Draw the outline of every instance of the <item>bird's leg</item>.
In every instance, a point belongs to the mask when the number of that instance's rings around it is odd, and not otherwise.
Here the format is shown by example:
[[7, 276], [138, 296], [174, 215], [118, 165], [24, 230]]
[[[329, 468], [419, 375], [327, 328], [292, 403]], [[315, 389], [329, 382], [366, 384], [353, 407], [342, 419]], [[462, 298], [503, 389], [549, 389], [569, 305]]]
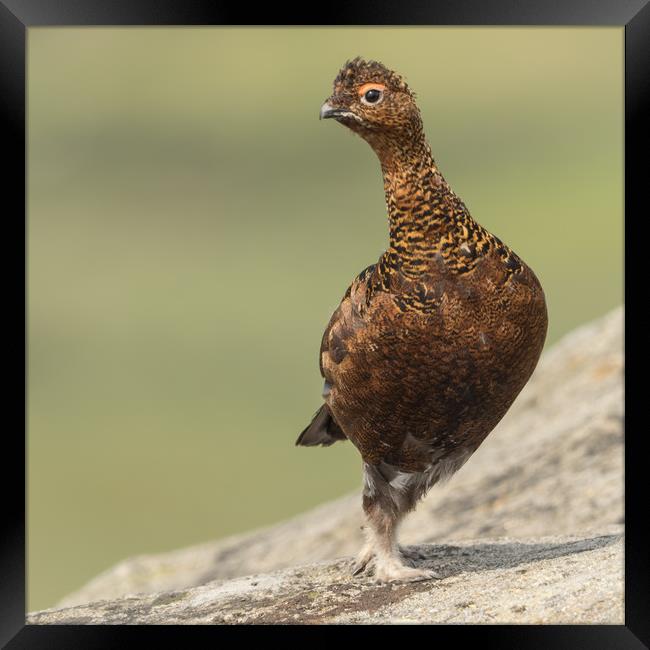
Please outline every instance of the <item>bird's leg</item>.
[[429, 569], [411, 567], [405, 564], [397, 545], [396, 540], [397, 525], [399, 520], [394, 514], [382, 508], [380, 504], [376, 504], [365, 512], [367, 516], [374, 540], [374, 549], [375, 553], [374, 562], [375, 579], [380, 582], [403, 581], [410, 581], [433, 578], [437, 574]]
[[353, 565], [352, 574], [354, 576], [365, 573], [373, 573], [376, 554], [376, 540], [371, 523], [368, 518], [366, 505], [371, 503], [376, 497], [377, 489], [377, 482], [378, 470], [370, 465], [364, 463], [364, 479], [363, 496], [364, 512], [366, 515], [366, 523], [361, 527], [364, 532], [365, 542], [361, 550], [357, 556]]
[[374, 569], [375, 579], [380, 582], [421, 580], [436, 577], [432, 570], [411, 567], [404, 564], [396, 539], [398, 524], [412, 505], [412, 501], [399, 490], [392, 487], [377, 468], [366, 465], [363, 498], [363, 507], [367, 522], [366, 526], [367, 542], [359, 557], [355, 566], [355, 575], [372, 566]]

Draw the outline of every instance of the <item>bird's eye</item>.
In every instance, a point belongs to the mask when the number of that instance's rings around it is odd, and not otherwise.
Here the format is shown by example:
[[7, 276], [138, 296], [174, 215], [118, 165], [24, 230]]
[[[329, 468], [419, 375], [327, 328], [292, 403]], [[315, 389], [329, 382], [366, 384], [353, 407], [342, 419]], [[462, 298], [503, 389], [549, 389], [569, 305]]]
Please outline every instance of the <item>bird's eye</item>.
[[362, 98], [363, 103], [372, 105], [380, 102], [383, 96], [383, 91], [373, 88], [366, 91]]

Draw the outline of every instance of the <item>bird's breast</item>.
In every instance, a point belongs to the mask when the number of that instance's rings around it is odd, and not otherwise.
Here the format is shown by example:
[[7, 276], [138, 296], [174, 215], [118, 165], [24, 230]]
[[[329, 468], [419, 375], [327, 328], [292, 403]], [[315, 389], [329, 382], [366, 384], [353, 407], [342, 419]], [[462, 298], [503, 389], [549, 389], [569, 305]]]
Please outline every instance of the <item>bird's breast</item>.
[[[444, 291], [438, 291], [436, 308], [428, 311], [401, 308], [405, 294], [377, 293], [365, 310], [356, 308], [354, 300], [343, 310], [340, 329], [332, 328], [332, 350], [325, 361], [331, 376], [332, 390], [327, 400], [336, 419], [348, 436], [369, 459], [383, 450], [400, 448], [407, 433], [416, 439], [454, 446], [479, 443], [501, 418], [528, 379], [538, 360], [546, 333], [546, 312], [543, 295], [525, 282], [501, 287], [486, 280], [486, 287], [446, 282]], [[345, 353], [337, 363], [338, 341], [345, 338]]]

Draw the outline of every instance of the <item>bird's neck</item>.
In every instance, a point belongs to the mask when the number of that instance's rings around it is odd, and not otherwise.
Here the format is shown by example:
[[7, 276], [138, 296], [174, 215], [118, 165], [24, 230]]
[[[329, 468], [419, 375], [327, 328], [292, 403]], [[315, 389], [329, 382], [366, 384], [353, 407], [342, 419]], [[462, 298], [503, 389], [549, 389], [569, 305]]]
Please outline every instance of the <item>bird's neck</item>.
[[430, 148], [425, 139], [421, 138], [405, 149], [391, 146], [376, 150], [382, 166], [386, 202], [389, 220], [390, 240], [389, 255], [406, 275], [415, 275], [429, 268], [431, 259], [455, 242], [452, 233], [457, 227], [459, 221], [472, 220], [462, 202], [454, 193], [439, 171], [432, 157]]

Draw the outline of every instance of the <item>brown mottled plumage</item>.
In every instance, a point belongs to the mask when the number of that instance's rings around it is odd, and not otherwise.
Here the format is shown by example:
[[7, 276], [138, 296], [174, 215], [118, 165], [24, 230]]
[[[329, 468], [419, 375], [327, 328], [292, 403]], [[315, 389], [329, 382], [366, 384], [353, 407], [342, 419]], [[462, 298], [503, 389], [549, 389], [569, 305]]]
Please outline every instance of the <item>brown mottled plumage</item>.
[[547, 315], [543, 291], [535, 275], [511, 249], [477, 223], [438, 171], [425, 137], [414, 95], [401, 77], [378, 62], [356, 59], [345, 64], [334, 81], [334, 91], [321, 110], [321, 118], [334, 118], [367, 141], [380, 158], [390, 225], [390, 246], [377, 263], [363, 270], [350, 286], [324, 332], [320, 353], [320, 370], [325, 379], [324, 404], [296, 443], [302, 445], [327, 445], [347, 437], [359, 450], [364, 462], [363, 505], [367, 520], [368, 541], [355, 566], [355, 573], [373, 569], [378, 581], [429, 578], [434, 572], [406, 565], [396, 543], [397, 524], [432, 485], [457, 471], [502, 418], [531, 375], [541, 353], [547, 329]]

